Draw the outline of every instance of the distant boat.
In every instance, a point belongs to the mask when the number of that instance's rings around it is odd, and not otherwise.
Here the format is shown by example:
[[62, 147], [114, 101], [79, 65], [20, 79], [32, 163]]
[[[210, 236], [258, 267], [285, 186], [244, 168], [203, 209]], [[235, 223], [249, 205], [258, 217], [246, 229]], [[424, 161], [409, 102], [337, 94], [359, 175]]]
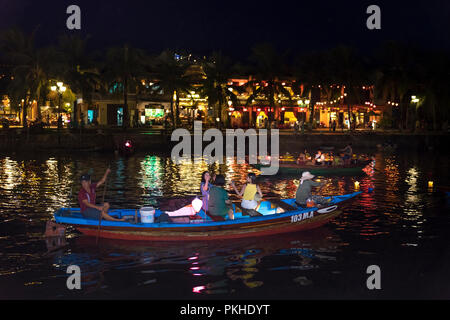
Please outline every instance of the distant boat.
[[[194, 220], [189, 217], [177, 218], [169, 222], [141, 223], [134, 221], [140, 221], [140, 215], [134, 209], [122, 209], [110, 211], [110, 215], [117, 218], [129, 216], [132, 221], [124, 222], [102, 221], [98, 232], [99, 220], [85, 219], [80, 213], [80, 209], [61, 208], [54, 213], [56, 223], [73, 226], [82, 233], [90, 236], [113, 239], [128, 240], [161, 241], [209, 240], [226, 239], [232, 239], [270, 235], [292, 232], [317, 228], [331, 221], [342, 213], [342, 208], [352, 199], [362, 193], [356, 192], [351, 194], [329, 197], [330, 201], [325, 207], [302, 208], [295, 205], [295, 199], [286, 199], [275, 201], [262, 201], [258, 211], [253, 210], [249, 211], [239, 210], [238, 205], [233, 205], [235, 220], [213, 219], [201, 210]], [[155, 217], [159, 216], [164, 212], [156, 210]], [[285, 212], [277, 214], [281, 207]]]
[[[279, 167], [278, 174], [284, 174], [301, 175], [303, 172], [308, 171], [312, 174], [315, 175], [325, 176], [330, 175], [360, 175], [364, 174], [363, 168], [367, 165], [345, 166], [329, 166], [323, 165], [319, 166], [315, 165], [301, 165], [294, 163], [279, 163]], [[252, 164], [253, 167], [259, 170], [264, 167], [269, 165], [263, 164]]]

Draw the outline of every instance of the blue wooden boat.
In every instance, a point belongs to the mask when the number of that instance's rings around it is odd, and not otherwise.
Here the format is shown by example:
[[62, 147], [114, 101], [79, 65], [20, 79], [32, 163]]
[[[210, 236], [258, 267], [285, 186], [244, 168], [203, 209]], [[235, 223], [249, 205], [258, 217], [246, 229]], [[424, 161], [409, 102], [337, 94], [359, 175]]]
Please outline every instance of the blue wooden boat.
[[[263, 236], [312, 229], [322, 226], [338, 216], [351, 199], [362, 193], [357, 192], [345, 195], [329, 197], [330, 201], [326, 206], [306, 208], [298, 207], [295, 203], [295, 199], [283, 199], [262, 201], [256, 216], [246, 215], [245, 209], [241, 211], [238, 204], [233, 204], [235, 219], [231, 220], [216, 221], [203, 211], [198, 214], [197, 219], [186, 218], [177, 218], [170, 222], [140, 223], [140, 217], [138, 211], [133, 209], [124, 209], [112, 210], [109, 214], [117, 218], [129, 216], [131, 221], [122, 222], [102, 221], [99, 229], [99, 220], [86, 219], [80, 215], [80, 209], [74, 208], [60, 208], [54, 214], [55, 222], [72, 226], [82, 233], [88, 235], [111, 239], [157, 241], [213, 240], [222, 239], [231, 239]], [[156, 210], [155, 217], [161, 215], [162, 211]]]

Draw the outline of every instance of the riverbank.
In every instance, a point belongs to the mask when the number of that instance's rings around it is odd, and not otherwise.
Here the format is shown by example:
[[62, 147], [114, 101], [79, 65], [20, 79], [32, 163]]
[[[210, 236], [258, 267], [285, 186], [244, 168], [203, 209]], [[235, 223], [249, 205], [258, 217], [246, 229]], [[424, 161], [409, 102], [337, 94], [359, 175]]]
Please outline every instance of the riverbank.
[[[59, 151], [89, 152], [96, 151], [113, 152], [127, 140], [131, 140], [136, 151], [153, 151], [162, 152], [171, 150], [178, 142], [172, 142], [170, 134], [164, 134], [162, 130], [154, 129], [132, 129], [125, 131], [118, 129], [111, 129], [107, 130], [86, 130], [81, 133], [67, 130], [62, 130], [59, 136], [55, 130], [48, 130], [42, 133], [27, 133], [23, 131], [12, 130], [0, 132], [0, 151], [4, 152], [17, 151], [38, 152]], [[340, 148], [351, 142], [355, 148], [370, 149], [387, 143], [396, 145], [398, 149], [405, 149], [428, 150], [432, 149], [447, 153], [450, 134], [446, 133], [412, 133], [373, 131], [339, 132], [316, 131], [316, 132], [295, 135], [291, 130], [280, 130], [279, 140], [280, 146], [280, 153], [289, 152], [294, 152], [305, 149], [329, 146]], [[210, 141], [204, 141], [203, 146], [209, 145]]]

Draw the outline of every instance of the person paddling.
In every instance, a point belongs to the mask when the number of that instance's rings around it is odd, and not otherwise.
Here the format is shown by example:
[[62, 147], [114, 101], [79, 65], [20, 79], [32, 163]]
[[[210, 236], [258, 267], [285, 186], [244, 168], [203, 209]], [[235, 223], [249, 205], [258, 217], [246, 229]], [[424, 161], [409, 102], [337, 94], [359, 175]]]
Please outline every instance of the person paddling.
[[331, 201], [330, 200], [318, 195], [312, 195], [311, 191], [313, 187], [318, 187], [323, 186], [323, 183], [316, 182], [311, 180], [316, 177], [306, 170], [302, 175], [299, 186], [296, 193], [296, 204], [300, 206], [306, 206], [308, 200], [312, 200], [316, 204], [325, 204]]
[[78, 194], [78, 199], [82, 216], [86, 219], [93, 219], [100, 220], [100, 215], [104, 219], [110, 221], [125, 221], [125, 218], [119, 219], [114, 218], [109, 215], [108, 211], [110, 207], [109, 203], [106, 202], [101, 206], [96, 205], [96, 189], [100, 186], [105, 183], [107, 177], [110, 172], [110, 169], [107, 169], [103, 177], [100, 181], [96, 183], [92, 183], [90, 175], [84, 174], [80, 177], [81, 188]]

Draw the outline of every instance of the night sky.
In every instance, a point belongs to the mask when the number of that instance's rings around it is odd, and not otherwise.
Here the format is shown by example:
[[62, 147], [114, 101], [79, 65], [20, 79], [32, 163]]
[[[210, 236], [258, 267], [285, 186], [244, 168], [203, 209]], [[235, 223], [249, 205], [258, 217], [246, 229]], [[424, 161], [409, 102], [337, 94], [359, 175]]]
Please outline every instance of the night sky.
[[[99, 49], [106, 46], [120, 45], [125, 42], [147, 50], [151, 53], [157, 53], [167, 48], [182, 49], [201, 55], [210, 53], [216, 49], [236, 58], [244, 58], [248, 56], [251, 47], [256, 43], [271, 42], [281, 51], [297, 52], [326, 49], [341, 44], [350, 45], [364, 52], [375, 50], [381, 44], [390, 40], [405, 42], [421, 47], [436, 49], [450, 49], [450, 1], [444, 0], [412, 1], [326, 1], [322, 0], [292, 1], [273, 0], [269, 1], [161, 1], [111, 0], [105, 1], [85, 0], [57, 1], [15, 0], [0, 0], [0, 29], [16, 26], [28, 32], [39, 25], [38, 44], [43, 45], [55, 43], [58, 36], [64, 33], [74, 33], [92, 36], [91, 49]], [[82, 31], [70, 31], [66, 29], [66, 8], [72, 4], [80, 5], [82, 14]], [[366, 29], [367, 7], [373, 3], [381, 7], [382, 30], [370, 30]]]

